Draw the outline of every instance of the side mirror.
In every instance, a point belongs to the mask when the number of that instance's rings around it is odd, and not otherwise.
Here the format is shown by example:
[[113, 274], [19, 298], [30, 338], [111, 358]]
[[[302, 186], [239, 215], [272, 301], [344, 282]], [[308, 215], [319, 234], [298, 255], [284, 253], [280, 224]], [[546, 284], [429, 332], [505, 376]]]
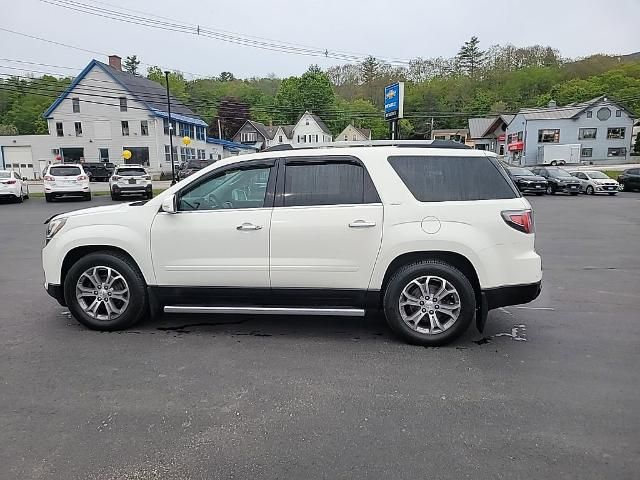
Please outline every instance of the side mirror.
[[166, 198], [163, 201], [161, 205], [161, 210], [166, 213], [174, 214], [177, 213], [177, 200], [175, 195], [171, 195]]

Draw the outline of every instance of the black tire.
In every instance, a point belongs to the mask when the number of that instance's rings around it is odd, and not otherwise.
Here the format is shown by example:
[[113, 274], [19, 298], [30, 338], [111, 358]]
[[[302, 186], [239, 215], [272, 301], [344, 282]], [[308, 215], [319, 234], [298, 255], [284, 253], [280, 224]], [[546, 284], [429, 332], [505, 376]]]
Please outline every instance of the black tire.
[[[465, 275], [456, 268], [444, 262], [436, 260], [426, 260], [403, 266], [397, 270], [390, 279], [385, 289], [383, 302], [386, 319], [392, 331], [406, 342], [412, 344], [426, 346], [437, 346], [446, 344], [451, 342], [460, 336], [466, 331], [475, 315], [476, 305], [474, 289]], [[398, 303], [404, 288], [413, 280], [425, 276], [437, 276], [449, 282], [458, 291], [461, 307], [458, 317], [454, 324], [444, 331], [436, 334], [420, 333], [410, 327], [403, 321]]]
[[86, 193], [85, 195], [84, 193], [83, 200], [86, 201], [91, 201], [92, 197], [92, 194], [90, 193]]
[[548, 185], [546, 189], [546, 193], [549, 195], [555, 195], [555, 189], [552, 185]]
[[586, 187], [585, 193], [589, 195], [594, 195], [595, 193], [595, 192], [594, 188], [590, 185]]
[[115, 201], [120, 200], [120, 195], [116, 194], [112, 191], [110, 192], [111, 194], [111, 199]]
[[48, 203], [52, 202], [54, 199], [54, 198], [53, 194], [45, 193], [45, 201]]
[[624, 182], [622, 182], [620, 183], [621, 187], [621, 191], [628, 191], [631, 190], [627, 188]]
[[153, 198], [153, 192], [151, 191], [145, 194], [145, 198], [149, 200]]
[[15, 201], [18, 203], [22, 203], [24, 202], [24, 198], [22, 194], [22, 192], [19, 193], [21, 194], [17, 197], [16, 197]]
[[[71, 266], [64, 282], [64, 293], [66, 303], [75, 319], [85, 326], [93, 330], [114, 331], [128, 328], [146, 316], [148, 308], [148, 303], [146, 283], [136, 264], [127, 256], [117, 252], [104, 251], [92, 253], [83, 257]], [[129, 288], [129, 303], [123, 313], [114, 320], [98, 320], [84, 312], [75, 295], [76, 285], [81, 275], [90, 268], [100, 266], [113, 268], [125, 279]]]
[[555, 161], [550, 162], [551, 167], [552, 166], [556, 166], [557, 165], [557, 161], [553, 160]]

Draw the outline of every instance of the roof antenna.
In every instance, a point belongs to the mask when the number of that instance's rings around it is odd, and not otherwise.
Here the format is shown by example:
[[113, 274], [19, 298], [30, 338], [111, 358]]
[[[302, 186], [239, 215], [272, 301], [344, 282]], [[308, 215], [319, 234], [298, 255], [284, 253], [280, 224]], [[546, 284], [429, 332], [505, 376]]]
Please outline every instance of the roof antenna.
[[326, 58], [328, 58], [328, 53], [329, 53], [327, 48], [324, 53]]

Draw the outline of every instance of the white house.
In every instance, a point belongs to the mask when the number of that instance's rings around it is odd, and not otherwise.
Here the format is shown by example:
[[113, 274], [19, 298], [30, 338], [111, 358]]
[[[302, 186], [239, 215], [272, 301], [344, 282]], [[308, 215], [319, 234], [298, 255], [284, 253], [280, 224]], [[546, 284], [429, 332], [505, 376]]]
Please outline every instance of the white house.
[[[172, 130], [169, 125], [165, 87], [156, 82], [122, 71], [120, 57], [114, 55], [109, 57], [109, 65], [93, 59], [43, 114], [48, 123], [49, 135], [0, 137], [0, 167], [19, 169], [23, 175], [32, 178], [50, 162], [111, 162], [116, 164], [125, 162], [122, 156], [123, 150], [129, 150], [133, 156], [127, 162], [147, 165], [152, 172], [171, 171], [169, 132], [173, 134], [174, 158], [177, 164], [190, 159], [217, 159], [219, 154], [217, 146], [206, 143], [206, 123], [180, 101], [171, 97]], [[182, 140], [187, 135], [192, 141], [188, 146], [183, 145]]]
[[344, 141], [366, 141], [371, 140], [371, 130], [369, 129], [356, 127], [350, 123], [340, 134], [335, 137], [335, 142]]
[[283, 144], [315, 144], [332, 142], [332, 134], [328, 128], [318, 116], [306, 111], [300, 118], [295, 125], [267, 126], [259, 122], [247, 120], [233, 137], [233, 142], [252, 146], [262, 150], [263, 149]]

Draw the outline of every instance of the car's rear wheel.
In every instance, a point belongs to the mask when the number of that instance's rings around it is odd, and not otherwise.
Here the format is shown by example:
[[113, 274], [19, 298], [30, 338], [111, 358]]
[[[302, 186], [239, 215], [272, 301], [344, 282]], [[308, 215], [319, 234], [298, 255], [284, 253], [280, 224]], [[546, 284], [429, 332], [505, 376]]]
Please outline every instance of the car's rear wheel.
[[118, 200], [120, 199], [120, 195], [117, 194], [112, 191], [111, 192], [111, 199], [114, 200]]
[[551, 161], [550, 164], [551, 166], [555, 166], [557, 165], [557, 161], [553, 160], [555, 161]]
[[54, 198], [53, 194], [47, 193], [45, 193], [45, 201], [48, 202], [52, 202]]
[[384, 297], [384, 311], [389, 326], [396, 334], [409, 343], [426, 346], [434, 346], [443, 345], [452, 341], [464, 333], [474, 317], [476, 306], [474, 290], [469, 280], [460, 270], [444, 262], [435, 260], [426, 260], [402, 267], [393, 275], [386, 287]]
[[586, 189], [586, 193], [589, 195], [594, 195], [595, 193], [595, 191], [593, 187], [589, 185]]
[[552, 185], [548, 185], [546, 189], [546, 193], [550, 195], [554, 195], [555, 194], [555, 190], [553, 186]]
[[626, 186], [624, 182], [621, 182], [620, 185], [621, 187], [621, 191], [627, 191], [629, 190]]
[[89, 201], [93, 198], [92, 197], [91, 193], [85, 193], [83, 197], [83, 198], [85, 201]]
[[109, 331], [125, 329], [136, 323], [145, 316], [147, 308], [147, 293], [144, 278], [134, 262], [126, 256], [116, 252], [97, 252], [85, 256], [71, 267], [65, 279], [64, 285], [65, 299], [71, 313], [80, 323], [91, 329]]

